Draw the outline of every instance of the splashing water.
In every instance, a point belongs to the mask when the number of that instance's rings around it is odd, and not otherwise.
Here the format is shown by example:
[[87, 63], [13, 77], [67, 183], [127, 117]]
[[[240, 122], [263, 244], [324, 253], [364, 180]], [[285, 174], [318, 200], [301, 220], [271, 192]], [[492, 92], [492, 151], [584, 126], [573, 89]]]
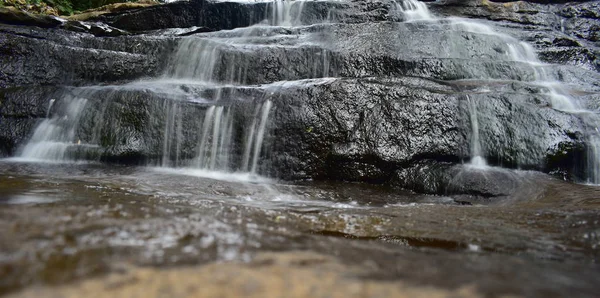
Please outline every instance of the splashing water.
[[292, 26], [299, 25], [301, 21], [302, 12], [305, 1], [301, 0], [294, 1], [288, 0], [273, 0], [271, 7], [271, 24], [277, 26]]
[[400, 0], [400, 2], [395, 1], [395, 10], [399, 12], [403, 15], [405, 21], [426, 20], [433, 20], [434, 16], [430, 12], [427, 6], [423, 3], [416, 0]]
[[[33, 160], [60, 161], [72, 159], [69, 150], [75, 146], [81, 146], [81, 142], [76, 137], [76, 133], [77, 125], [81, 118], [84, 109], [87, 103], [87, 99], [69, 96], [66, 96], [62, 102], [56, 104], [64, 106], [58, 109], [64, 112], [51, 118], [48, 111], [47, 117], [38, 125], [29, 141], [22, 150], [20, 157], [25, 160]], [[50, 107], [55, 104], [54, 100], [50, 100]]]

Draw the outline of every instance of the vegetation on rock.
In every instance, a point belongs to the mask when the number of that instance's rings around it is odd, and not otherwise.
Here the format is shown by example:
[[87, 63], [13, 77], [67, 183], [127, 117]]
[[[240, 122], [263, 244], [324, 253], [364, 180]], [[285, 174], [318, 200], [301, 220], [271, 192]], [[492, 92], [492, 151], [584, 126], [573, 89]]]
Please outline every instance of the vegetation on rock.
[[22, 10], [34, 13], [52, 15], [68, 15], [117, 3], [128, 2], [133, 2], [156, 3], [159, 1], [149, 0], [136, 1], [134, 0], [0, 0], [0, 7], [9, 6], [13, 6]]

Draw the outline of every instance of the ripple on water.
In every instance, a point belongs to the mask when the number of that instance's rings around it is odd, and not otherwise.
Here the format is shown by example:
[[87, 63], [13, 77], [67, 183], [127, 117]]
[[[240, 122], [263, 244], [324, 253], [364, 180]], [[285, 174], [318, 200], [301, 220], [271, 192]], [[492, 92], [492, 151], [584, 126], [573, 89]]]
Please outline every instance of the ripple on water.
[[52, 203], [58, 201], [58, 199], [35, 195], [21, 194], [23, 195], [11, 195], [7, 197], [0, 197], [0, 205], [5, 204], [10, 205], [14, 205], [37, 204], [45, 204]]

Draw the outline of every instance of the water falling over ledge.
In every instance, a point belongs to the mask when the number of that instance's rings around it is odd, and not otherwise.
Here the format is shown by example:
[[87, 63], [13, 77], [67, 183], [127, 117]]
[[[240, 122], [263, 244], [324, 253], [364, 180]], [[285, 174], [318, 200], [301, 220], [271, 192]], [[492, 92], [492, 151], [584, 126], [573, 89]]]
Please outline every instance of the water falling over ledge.
[[473, 168], [483, 169], [487, 167], [487, 163], [483, 155], [481, 144], [479, 128], [479, 120], [477, 112], [477, 103], [472, 98], [467, 95], [467, 102], [468, 106], [471, 129], [470, 153], [471, 157], [470, 164]]
[[[274, 1], [272, 17], [267, 12], [267, 19], [256, 27], [197, 34], [177, 39], [178, 45], [162, 75], [153, 80], [119, 86], [120, 90], [146, 88], [151, 93], [160, 93], [161, 109], [155, 120], [160, 126], [160, 136], [152, 134], [151, 146], [158, 149], [147, 155], [152, 161], [148, 164], [166, 167], [189, 167], [206, 170], [229, 172], [233, 171], [260, 172], [260, 156], [266, 156], [263, 145], [259, 145], [261, 138], [268, 138], [269, 112], [263, 113], [265, 99], [269, 96], [248, 98], [241, 92], [234, 96], [228, 93], [228, 89], [259, 89], [261, 85], [277, 82], [284, 84], [321, 76], [345, 76], [339, 72], [340, 63], [329, 63], [332, 56], [335, 62], [349, 58], [319, 42], [334, 42], [338, 36], [323, 38], [323, 35], [347, 35], [343, 24], [324, 24], [308, 28], [306, 24], [300, 24], [296, 15], [289, 8], [302, 3], [298, 1]], [[488, 56], [506, 63], [501, 67], [517, 65], [514, 77], [497, 79], [530, 80], [529, 84], [543, 87], [539, 93], [552, 99], [552, 108], [571, 112], [579, 111], [575, 105], [568, 106], [569, 90], [561, 90], [560, 83], [554, 82], [552, 72], [545, 73], [546, 65], [538, 61], [534, 50], [528, 45], [484, 25], [464, 19], [452, 18], [436, 19], [422, 2], [409, 0], [396, 2], [404, 22], [392, 22], [370, 27], [383, 30], [401, 28], [401, 34], [419, 35], [415, 31], [432, 31], [443, 40], [444, 53], [437, 49], [422, 49], [422, 55], [467, 64], [471, 55], [481, 57], [493, 52]], [[519, 167], [518, 161], [496, 158], [494, 147], [499, 143], [485, 139], [490, 136], [485, 102], [476, 106], [469, 103], [470, 157], [472, 164], [482, 164], [487, 156], [491, 164], [504, 164], [510, 167]], [[289, 69], [287, 63], [305, 62], [306, 57], [313, 58], [312, 73], [283, 73], [278, 69]], [[496, 72], [485, 77], [487, 69], [466, 73], [473, 65], [456, 68], [464, 73], [455, 74], [460, 78], [468, 78], [483, 74], [483, 80], [495, 79]], [[99, 138], [93, 137], [93, 142], [75, 137], [64, 144], [85, 146], [113, 146], [113, 142], [98, 142]], [[231, 103], [237, 101], [252, 101], [243, 112], [235, 112]], [[116, 131], [115, 135], [138, 143], [145, 142], [147, 136], [123, 135]], [[189, 102], [200, 105], [195, 117], [186, 116]], [[264, 75], [253, 70], [262, 66], [277, 70]], [[382, 48], [403, 49], [394, 46], [393, 41], [381, 44]], [[315, 51], [298, 53], [308, 42]], [[483, 42], [490, 50], [479, 50], [468, 46], [477, 46]], [[260, 58], [265, 54], [271, 54], [275, 57], [270, 61]], [[245, 115], [244, 123], [240, 124], [236, 113]], [[521, 68], [530, 68], [530, 71], [521, 76]], [[412, 57], [399, 57], [400, 62], [409, 61]], [[377, 40], [366, 40], [367, 48], [371, 43], [378, 44]], [[411, 48], [417, 48], [419, 39], [414, 43], [409, 43]], [[361, 49], [351, 48], [349, 57]], [[313, 13], [307, 3], [306, 14]], [[189, 134], [190, 126], [198, 131]], [[347, 30], [359, 30], [360, 25]], [[464, 37], [464, 43], [454, 43]], [[267, 135], [261, 137], [262, 127]], [[301, 42], [292, 42], [298, 36]], [[480, 103], [479, 98], [469, 100]], [[298, 54], [288, 59], [288, 54]], [[253, 82], [253, 77], [261, 77]], [[268, 101], [272, 105], [278, 101]], [[595, 165], [592, 158], [587, 159]]]
[[[466, 19], [453, 17], [445, 18], [438, 18], [430, 13], [426, 5], [420, 1], [410, 0], [403, 0], [396, 3], [396, 10], [402, 14], [404, 21], [411, 22], [448, 23], [454, 30], [488, 35], [496, 37], [506, 45], [505, 55], [508, 61], [512, 61], [522, 63], [530, 69], [534, 77], [530, 84], [541, 87], [541, 94], [549, 98], [551, 103], [551, 108], [578, 116], [583, 122], [586, 127], [587, 148], [586, 153], [586, 176], [583, 182], [600, 186], [600, 129], [600, 116], [583, 109], [579, 103], [569, 95], [569, 91], [565, 85], [547, 71], [548, 64], [541, 62], [534, 48], [529, 44], [506, 34], [498, 32], [493, 28], [482, 23]], [[480, 121], [476, 104], [471, 98], [467, 97], [470, 124], [471, 128], [470, 157], [470, 165], [476, 168], [485, 168], [487, 164], [482, 152], [481, 145], [482, 139], [486, 136], [481, 136], [479, 131]]]
[[422, 2], [415, 0], [398, 0], [394, 2], [394, 9], [398, 12], [403, 16], [405, 21], [421, 21], [434, 20], [434, 17], [429, 10], [426, 4]]
[[[29, 160], [36, 161], [61, 162], [77, 160], [77, 149], [90, 148], [97, 148], [98, 146], [90, 144], [82, 144], [76, 134], [76, 130], [81, 119], [83, 111], [88, 103], [87, 99], [71, 95], [67, 95], [57, 104], [55, 99], [50, 99], [47, 115], [35, 129], [29, 141], [22, 149], [19, 155], [20, 159], [25, 161]], [[56, 105], [56, 109], [61, 111], [56, 115], [51, 115], [51, 109]]]

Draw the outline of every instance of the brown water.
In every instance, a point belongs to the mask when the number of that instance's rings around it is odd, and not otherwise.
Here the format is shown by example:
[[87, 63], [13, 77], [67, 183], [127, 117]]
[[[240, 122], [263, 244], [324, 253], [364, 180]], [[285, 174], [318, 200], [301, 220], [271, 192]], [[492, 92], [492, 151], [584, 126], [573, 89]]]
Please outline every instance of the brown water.
[[[397, 296], [402, 293], [408, 297], [485, 296], [511, 295], [553, 297], [596, 297], [600, 290], [600, 188], [566, 183], [544, 175], [526, 172], [513, 172], [530, 182], [514, 197], [482, 205], [459, 205], [449, 197], [421, 195], [378, 187], [355, 184], [304, 182], [296, 185], [254, 177], [92, 164], [40, 164], [3, 161], [0, 165], [0, 292], [21, 296], [75, 297], [95, 293], [96, 297], [207, 296], [235, 297], [242, 293], [251, 293], [257, 297], [302, 296], [352, 297]], [[103, 291], [122, 276], [135, 280], [112, 292]], [[204, 283], [211, 291], [186, 289]], [[168, 284], [161, 291], [156, 288], [162, 283]]]

